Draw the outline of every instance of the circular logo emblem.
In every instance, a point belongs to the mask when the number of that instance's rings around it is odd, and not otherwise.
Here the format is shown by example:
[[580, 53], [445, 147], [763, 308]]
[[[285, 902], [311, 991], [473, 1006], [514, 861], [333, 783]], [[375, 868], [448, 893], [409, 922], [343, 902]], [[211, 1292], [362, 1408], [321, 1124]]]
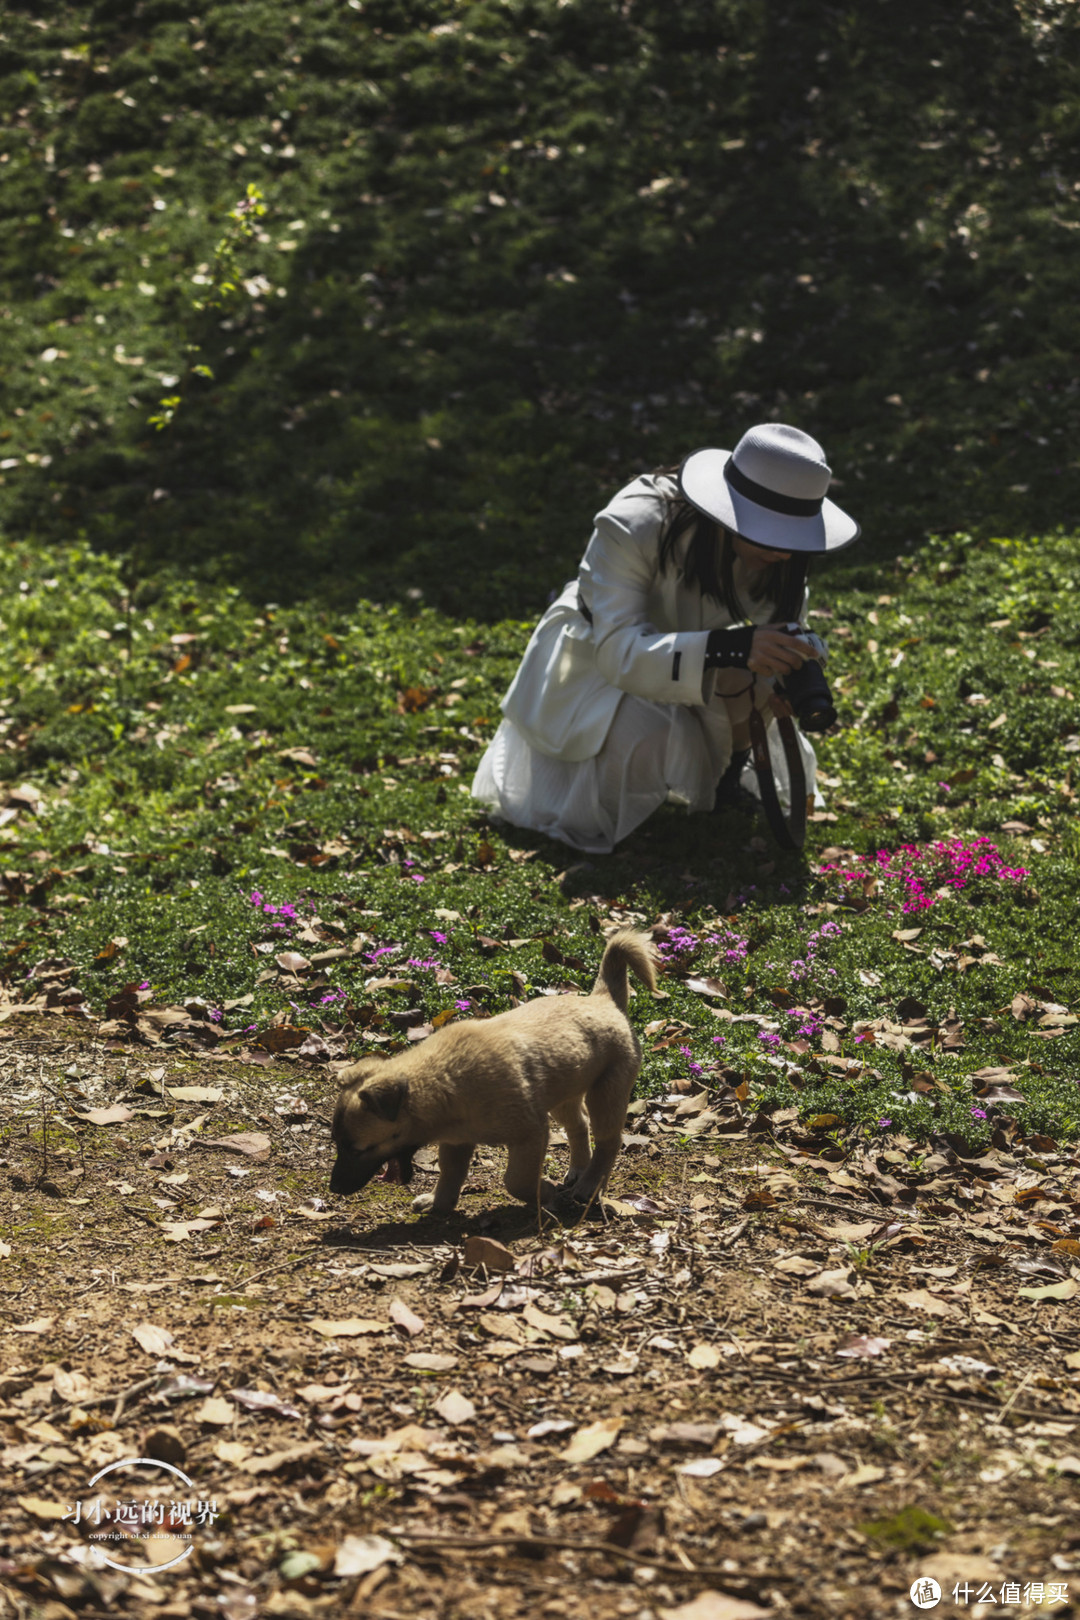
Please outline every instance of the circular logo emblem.
[[935, 1579], [928, 1577], [919, 1577], [910, 1587], [909, 1594], [912, 1604], [919, 1609], [929, 1609], [937, 1606], [941, 1599], [942, 1592], [939, 1584]]
[[[103, 1480], [108, 1482], [93, 1495], [78, 1500], [63, 1517], [81, 1530], [95, 1560], [124, 1573], [152, 1571], [159, 1573], [179, 1565], [194, 1551], [197, 1533], [212, 1526], [219, 1516], [216, 1499], [202, 1499], [190, 1477], [172, 1464], [152, 1458], [132, 1457], [105, 1466], [88, 1482], [91, 1493]], [[134, 1479], [108, 1479], [123, 1470], [135, 1470]]]

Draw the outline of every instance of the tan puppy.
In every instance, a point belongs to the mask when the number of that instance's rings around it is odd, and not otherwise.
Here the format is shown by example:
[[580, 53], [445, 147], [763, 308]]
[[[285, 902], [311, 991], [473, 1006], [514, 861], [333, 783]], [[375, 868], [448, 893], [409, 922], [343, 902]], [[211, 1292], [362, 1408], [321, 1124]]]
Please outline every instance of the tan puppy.
[[[571, 1166], [563, 1184], [580, 1201], [588, 1204], [605, 1185], [618, 1152], [628, 1103], [641, 1065], [641, 1050], [628, 1020], [628, 966], [651, 991], [656, 985], [655, 955], [647, 936], [623, 929], [609, 939], [592, 992], [587, 996], [540, 997], [494, 1018], [449, 1024], [420, 1045], [387, 1059], [363, 1060], [344, 1070], [332, 1127], [337, 1156], [330, 1180], [331, 1191], [345, 1196], [359, 1191], [389, 1160], [397, 1160], [403, 1182], [411, 1180], [413, 1155], [421, 1146], [438, 1142], [440, 1171], [432, 1208], [443, 1215], [455, 1208], [476, 1144], [506, 1145], [510, 1149], [504, 1183], [511, 1195], [526, 1202], [555, 1197], [555, 1189], [540, 1180], [549, 1137], [549, 1113], [567, 1131]], [[589, 1124], [596, 1144], [590, 1156]]]

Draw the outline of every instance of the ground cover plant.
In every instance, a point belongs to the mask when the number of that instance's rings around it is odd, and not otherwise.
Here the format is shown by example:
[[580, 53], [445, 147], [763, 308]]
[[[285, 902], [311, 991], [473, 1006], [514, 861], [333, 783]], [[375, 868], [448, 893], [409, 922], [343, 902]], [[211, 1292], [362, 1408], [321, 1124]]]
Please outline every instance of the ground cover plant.
[[664, 811], [609, 858], [582, 859], [560, 845], [489, 822], [467, 787], [529, 626], [453, 622], [423, 605], [359, 603], [350, 615], [310, 606], [252, 608], [237, 591], [190, 581], [126, 580], [122, 564], [77, 548], [8, 547], [3, 555], [6, 682], [5, 997], [16, 1006], [42, 998], [133, 1019], [141, 1006], [196, 1004], [199, 1040], [227, 1051], [316, 1037], [351, 1053], [414, 1037], [450, 1018], [502, 1009], [524, 995], [589, 984], [602, 930], [625, 917], [654, 929], [666, 962], [671, 1027], [654, 1033], [645, 1091], [682, 1079], [750, 1087], [754, 1097], [864, 1133], [943, 1133], [974, 1145], [989, 1139], [997, 1117], [1019, 1118], [1024, 1129], [1071, 1141], [1080, 1130], [1075, 1064], [1077, 973], [1071, 944], [1076, 846], [1074, 803], [1076, 633], [1071, 540], [1048, 537], [1033, 545], [959, 538], [931, 541], [834, 595], [814, 623], [828, 634], [845, 728], [822, 744], [823, 793], [806, 858], [782, 855], [753, 821]]

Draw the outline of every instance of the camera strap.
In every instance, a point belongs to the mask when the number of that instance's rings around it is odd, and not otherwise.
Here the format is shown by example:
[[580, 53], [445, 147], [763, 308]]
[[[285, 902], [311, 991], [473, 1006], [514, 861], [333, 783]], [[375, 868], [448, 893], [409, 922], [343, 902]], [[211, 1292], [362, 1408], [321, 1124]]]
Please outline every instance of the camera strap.
[[805, 843], [807, 808], [806, 778], [802, 754], [794, 722], [789, 716], [777, 716], [776, 724], [783, 746], [787, 767], [790, 792], [790, 812], [786, 817], [781, 806], [774, 778], [764, 719], [756, 705], [752, 704], [749, 717], [749, 729], [752, 754], [763, 809], [772, 832], [782, 848], [793, 850], [801, 849]]

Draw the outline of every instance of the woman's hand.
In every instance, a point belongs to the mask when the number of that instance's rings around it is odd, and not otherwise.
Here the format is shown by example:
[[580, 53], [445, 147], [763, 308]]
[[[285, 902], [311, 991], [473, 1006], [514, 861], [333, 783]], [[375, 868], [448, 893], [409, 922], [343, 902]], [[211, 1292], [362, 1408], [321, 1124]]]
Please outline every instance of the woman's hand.
[[799, 636], [792, 635], [782, 623], [755, 627], [747, 664], [750, 671], [756, 675], [780, 678], [798, 668], [808, 659], [815, 659], [819, 656], [811, 643]]

